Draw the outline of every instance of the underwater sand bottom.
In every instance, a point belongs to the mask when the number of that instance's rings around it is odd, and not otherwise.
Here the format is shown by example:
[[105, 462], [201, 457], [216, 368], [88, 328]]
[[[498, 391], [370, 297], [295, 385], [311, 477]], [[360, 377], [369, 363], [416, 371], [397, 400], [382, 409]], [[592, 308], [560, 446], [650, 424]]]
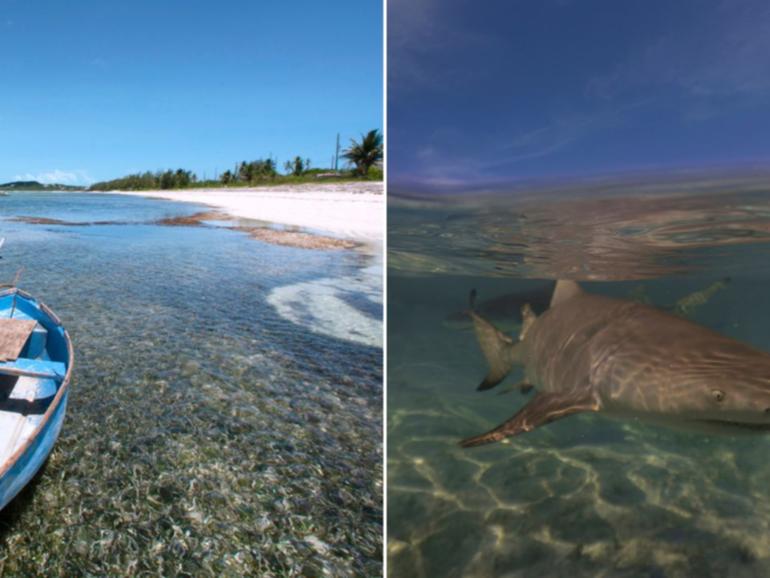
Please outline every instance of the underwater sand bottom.
[[[457, 447], [459, 439], [491, 428], [527, 401], [519, 395], [454, 395], [450, 393], [459, 376], [448, 368], [427, 362], [414, 362], [391, 367], [388, 425], [388, 564], [390, 576], [411, 577], [649, 576], [662, 577], [721, 576], [742, 577], [770, 575], [770, 469], [767, 458], [770, 442], [766, 437], [714, 438], [663, 430], [645, 424], [611, 420], [598, 415], [574, 417], [504, 443], [466, 450]], [[487, 418], [493, 405], [501, 418]]]

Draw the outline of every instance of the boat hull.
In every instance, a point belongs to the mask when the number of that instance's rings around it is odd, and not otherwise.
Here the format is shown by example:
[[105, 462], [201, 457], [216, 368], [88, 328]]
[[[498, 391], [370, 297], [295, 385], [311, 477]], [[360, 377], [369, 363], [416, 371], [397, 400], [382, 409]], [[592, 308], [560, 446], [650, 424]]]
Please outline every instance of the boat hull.
[[13, 465], [0, 479], [0, 510], [4, 508], [30, 481], [43, 465], [50, 454], [62, 428], [66, 410], [68, 392], [65, 392], [63, 397], [51, 416], [44, 425], [40, 432]]
[[[64, 422], [74, 354], [70, 338], [59, 319], [46, 305], [19, 289], [13, 287], [0, 292], [0, 318], [7, 320], [4, 325], [3, 358], [0, 362], [0, 467], [0, 509], [4, 508], [32, 479], [48, 458], [58, 437]], [[19, 335], [20, 329], [28, 335], [25, 343]], [[25, 324], [27, 319], [36, 321], [35, 327]]]

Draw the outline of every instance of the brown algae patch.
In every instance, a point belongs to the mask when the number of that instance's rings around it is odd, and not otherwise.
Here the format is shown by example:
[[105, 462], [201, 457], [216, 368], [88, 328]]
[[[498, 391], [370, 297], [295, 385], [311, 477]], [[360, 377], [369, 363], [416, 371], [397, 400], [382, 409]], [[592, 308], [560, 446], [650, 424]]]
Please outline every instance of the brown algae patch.
[[190, 215], [172, 217], [168, 217], [157, 221], [154, 224], [166, 226], [200, 226], [205, 224], [204, 221], [211, 221], [215, 220], [220, 221], [231, 221], [232, 217], [221, 212], [215, 211], [203, 211]]
[[9, 220], [17, 222], [21, 222], [29, 224], [50, 225], [83, 226], [91, 223], [77, 222], [71, 222], [58, 219], [43, 217], [25, 216], [11, 217]]
[[[166, 226], [197, 226], [204, 225], [203, 221], [212, 220], [222, 220], [229, 221], [233, 219], [229, 216], [215, 211], [206, 211], [188, 215], [164, 218], [156, 221], [151, 221], [145, 224], [150, 224]], [[31, 216], [18, 216], [7, 219], [11, 221], [37, 225], [87, 226], [98, 225], [141, 224], [143, 223], [124, 221], [68, 221], [54, 218]]]
[[25, 216], [9, 217], [8, 221], [20, 222], [28, 224], [43, 225], [79, 226], [117, 225], [126, 225], [141, 224], [129, 221], [114, 221], [110, 220], [98, 221], [68, 221], [46, 217]]
[[232, 227], [232, 230], [242, 231], [249, 234], [250, 237], [265, 242], [278, 245], [309, 249], [329, 250], [332, 249], [352, 249], [357, 247], [358, 243], [350, 240], [312, 234], [294, 230], [282, 230], [263, 227], [249, 227], [242, 226], [238, 227]]
[[[250, 237], [264, 242], [277, 245], [308, 249], [328, 250], [339, 249], [353, 249], [359, 245], [354, 241], [304, 232], [294, 229], [278, 229], [261, 226], [238, 225], [226, 227], [231, 230], [247, 233]], [[205, 226], [207, 221], [233, 222], [237, 221], [233, 217], [219, 211], [203, 211], [189, 215], [164, 218], [154, 222], [154, 224], [165, 226]]]
[[[231, 230], [246, 233], [253, 239], [276, 245], [307, 249], [326, 250], [347, 250], [357, 248], [360, 244], [348, 239], [344, 239], [314, 234], [293, 229], [278, 229], [262, 226], [239, 225], [226, 227]], [[163, 226], [191, 226], [195, 227], [208, 226], [207, 221], [214, 221], [231, 223], [239, 221], [228, 214], [218, 211], [201, 211], [194, 214], [170, 217], [148, 222], [147, 224]], [[40, 225], [82, 226], [107, 225], [141, 224], [124, 221], [97, 221], [93, 222], [81, 221], [67, 221], [53, 218], [29, 216], [10, 217], [11, 221]]]

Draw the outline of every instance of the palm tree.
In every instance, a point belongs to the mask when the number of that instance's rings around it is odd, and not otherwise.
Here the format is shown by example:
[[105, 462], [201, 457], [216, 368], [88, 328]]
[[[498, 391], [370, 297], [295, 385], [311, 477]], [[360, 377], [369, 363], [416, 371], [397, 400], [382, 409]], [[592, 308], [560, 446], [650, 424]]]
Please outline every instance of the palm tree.
[[362, 136], [360, 143], [351, 138], [351, 147], [343, 152], [343, 157], [356, 165], [357, 172], [362, 176], [366, 176], [370, 167], [383, 158], [383, 151], [382, 136], [377, 129], [375, 129]]

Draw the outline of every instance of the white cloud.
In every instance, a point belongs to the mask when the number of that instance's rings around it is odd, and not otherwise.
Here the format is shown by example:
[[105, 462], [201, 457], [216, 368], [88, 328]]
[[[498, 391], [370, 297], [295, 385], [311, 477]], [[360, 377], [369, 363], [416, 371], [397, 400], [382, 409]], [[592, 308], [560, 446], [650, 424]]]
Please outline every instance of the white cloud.
[[58, 169], [53, 170], [34, 174], [32, 173], [18, 174], [14, 176], [14, 181], [37, 181], [44, 184], [86, 185], [95, 181], [86, 171], [82, 170], [65, 171]]

